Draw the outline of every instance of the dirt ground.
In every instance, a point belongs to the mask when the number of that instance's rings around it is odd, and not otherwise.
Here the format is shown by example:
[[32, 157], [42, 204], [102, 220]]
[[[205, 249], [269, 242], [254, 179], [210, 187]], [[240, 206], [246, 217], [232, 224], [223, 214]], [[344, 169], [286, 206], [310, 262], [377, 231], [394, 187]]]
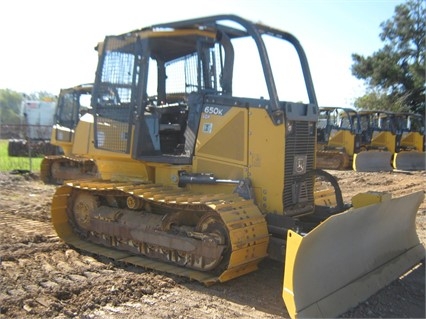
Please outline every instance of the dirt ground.
[[[50, 223], [50, 204], [56, 186], [45, 185], [35, 177], [0, 173], [0, 318], [207, 318], [241, 318], [266, 319], [289, 318], [288, 314], [281, 298], [283, 265], [267, 260], [262, 262], [258, 271], [223, 284], [207, 287], [184, 278], [143, 269], [77, 251], [65, 244], [56, 235]], [[342, 316], [354, 318], [425, 318], [425, 265], [424, 260], [410, 272]], [[389, 191], [396, 197], [419, 190], [425, 191], [426, 172], [361, 173], [350, 171], [329, 171], [338, 178], [346, 202], [360, 191]], [[417, 231], [422, 243], [426, 244], [426, 199], [417, 214]]]

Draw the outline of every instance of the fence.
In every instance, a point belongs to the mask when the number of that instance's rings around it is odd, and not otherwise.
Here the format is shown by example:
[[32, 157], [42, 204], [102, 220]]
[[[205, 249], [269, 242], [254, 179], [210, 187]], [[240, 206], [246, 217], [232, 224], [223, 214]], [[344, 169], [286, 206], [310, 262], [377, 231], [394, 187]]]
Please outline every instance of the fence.
[[32, 139], [50, 140], [50, 136], [52, 128], [52, 125], [33, 125], [19, 124], [15, 125], [11, 124], [0, 124], [0, 139], [25, 139], [29, 137]]

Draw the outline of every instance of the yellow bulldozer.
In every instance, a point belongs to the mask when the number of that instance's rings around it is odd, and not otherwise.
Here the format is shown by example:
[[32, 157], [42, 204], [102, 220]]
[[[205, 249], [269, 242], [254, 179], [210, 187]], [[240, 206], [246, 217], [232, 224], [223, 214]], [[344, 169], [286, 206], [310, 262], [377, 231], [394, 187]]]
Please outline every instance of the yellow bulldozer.
[[82, 142], [85, 137], [85, 144], [94, 137], [89, 135], [83, 136], [79, 136], [79, 139], [75, 140], [75, 133], [78, 129], [78, 125], [81, 117], [91, 118], [91, 95], [93, 84], [82, 84], [71, 88], [61, 89], [58, 99], [55, 111], [54, 123], [51, 134], [51, 144], [57, 146], [61, 149], [62, 154], [45, 156], [42, 160], [40, 168], [40, 178], [44, 183], [53, 184], [61, 184], [64, 180], [75, 179], [93, 178], [96, 177], [97, 171], [96, 164], [90, 157], [86, 157], [87, 153], [81, 150], [77, 153], [77, 144]]
[[[388, 111], [369, 110], [359, 112], [361, 117], [366, 120], [363, 122], [369, 122], [368, 127], [371, 136], [371, 140], [368, 148], [372, 150], [377, 150], [387, 155], [390, 159], [386, 161], [391, 169], [406, 170], [425, 170], [424, 133], [424, 129], [423, 118], [419, 115], [408, 113], [399, 113]], [[367, 161], [357, 161], [363, 163]]]
[[361, 116], [355, 109], [340, 107], [320, 107], [317, 129], [317, 138], [316, 167], [322, 169], [331, 169], [336, 170], [353, 169], [357, 171], [371, 172], [372, 171], [388, 171], [392, 169], [390, 165], [392, 154], [389, 152], [371, 147], [372, 135], [372, 131], [370, 128], [370, 118], [365, 115]]
[[395, 118], [397, 128], [396, 143], [396, 152], [393, 158], [393, 166], [395, 169], [408, 170], [426, 170], [425, 131], [424, 119], [423, 115], [406, 112], [395, 113], [394, 119]]
[[[73, 247], [139, 266], [184, 276], [208, 285], [230, 280], [256, 270], [265, 257], [284, 263], [283, 299], [291, 317], [334, 317], [362, 301], [409, 269], [424, 257], [424, 249], [417, 236], [414, 223], [417, 210], [424, 197], [423, 191], [392, 200], [388, 194], [365, 193], [355, 196], [352, 205], [343, 203], [341, 192], [335, 179], [329, 174], [315, 168], [316, 130], [319, 110], [306, 56], [301, 45], [292, 34], [233, 15], [220, 15], [154, 25], [116, 36], [109, 36], [97, 47], [100, 57], [92, 94], [91, 117], [81, 117], [74, 138], [77, 153], [85, 151], [96, 163], [101, 178], [89, 180], [69, 180], [57, 188], [52, 201], [52, 222], [59, 236]], [[329, 207], [316, 205], [314, 192], [316, 176], [323, 176], [333, 185], [337, 204]], [[283, 97], [295, 93], [287, 88], [297, 80], [301, 80], [307, 101], [292, 102]], [[284, 50], [289, 49], [297, 59], [301, 77], [290, 77], [284, 64], [290, 58]], [[240, 95], [245, 88], [248, 95]], [[86, 137], [93, 136], [93, 142]]]

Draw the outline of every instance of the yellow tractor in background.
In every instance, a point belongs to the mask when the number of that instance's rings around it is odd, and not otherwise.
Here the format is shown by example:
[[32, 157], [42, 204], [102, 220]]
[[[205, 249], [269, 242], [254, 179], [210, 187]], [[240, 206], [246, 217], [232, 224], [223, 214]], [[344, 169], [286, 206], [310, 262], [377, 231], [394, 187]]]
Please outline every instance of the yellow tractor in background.
[[384, 111], [373, 110], [369, 111], [360, 111], [361, 116], [365, 116], [369, 123], [369, 130], [371, 130], [371, 141], [369, 147], [380, 150], [388, 151], [393, 155], [396, 151], [396, 140], [397, 128], [396, 123], [394, 117], [394, 113], [389, 111]]
[[396, 113], [394, 117], [397, 125], [396, 148], [396, 152], [393, 159], [393, 166], [395, 169], [408, 170], [426, 170], [425, 133], [424, 117], [419, 114], [410, 113], [406, 112], [407, 113]]
[[[333, 317], [364, 300], [406, 271], [424, 257], [424, 248], [417, 237], [414, 219], [425, 194], [419, 192], [393, 199], [387, 194], [361, 194], [354, 197], [353, 206], [343, 203], [341, 192], [335, 179], [329, 174], [316, 168], [316, 139], [319, 110], [306, 56], [298, 40], [290, 33], [232, 15], [220, 15], [155, 25], [116, 36], [107, 36], [98, 48], [100, 57], [92, 94], [92, 115], [80, 117], [74, 140], [75, 154], [88, 154], [95, 161], [101, 179], [67, 181], [55, 191], [52, 203], [52, 222], [59, 236], [71, 246], [128, 263], [191, 278], [207, 285], [230, 280], [256, 270], [263, 259], [268, 257], [284, 263], [283, 299], [291, 317]], [[322, 176], [333, 185], [337, 204], [329, 207], [316, 204], [315, 185], [317, 176]], [[293, 96], [299, 89], [303, 97]], [[291, 86], [298, 83], [302, 85], [296, 89]]]
[[87, 153], [83, 151], [78, 154], [74, 147], [84, 139], [87, 140], [83, 143], [87, 144], [87, 141], [93, 140], [93, 135], [80, 136], [76, 140], [75, 135], [81, 116], [92, 117], [90, 103], [93, 84], [83, 84], [71, 88], [61, 89], [58, 99], [55, 112], [54, 123], [52, 130], [50, 143], [61, 148], [63, 154], [57, 155], [49, 155], [44, 157], [41, 163], [40, 170], [40, 175], [41, 179], [44, 183], [55, 184], [62, 184], [63, 180], [76, 179], [92, 178], [96, 177], [97, 171], [96, 165], [92, 159], [86, 157]]
[[390, 116], [391, 112], [362, 110], [358, 112], [361, 134], [367, 138], [365, 138], [366, 144], [364, 144], [363, 149], [367, 151], [354, 154], [353, 169], [356, 171], [390, 171], [393, 169], [392, 164], [392, 160], [395, 149], [396, 138], [395, 135], [395, 124]]
[[322, 169], [331, 169], [336, 170], [353, 169], [357, 171], [388, 171], [392, 169], [390, 165], [392, 153], [374, 149], [370, 147], [372, 138], [368, 118], [361, 117], [355, 109], [339, 107], [320, 107], [317, 129], [317, 138], [316, 167]]
[[369, 111], [360, 111], [359, 113], [362, 118], [366, 118], [364, 122], [369, 122], [368, 126], [371, 136], [371, 141], [367, 148], [374, 150], [378, 150], [389, 154], [389, 165], [391, 169], [406, 170], [425, 170], [424, 133], [422, 127], [424, 127], [422, 116], [409, 113], [397, 113], [389, 111], [383, 111], [371, 110]]

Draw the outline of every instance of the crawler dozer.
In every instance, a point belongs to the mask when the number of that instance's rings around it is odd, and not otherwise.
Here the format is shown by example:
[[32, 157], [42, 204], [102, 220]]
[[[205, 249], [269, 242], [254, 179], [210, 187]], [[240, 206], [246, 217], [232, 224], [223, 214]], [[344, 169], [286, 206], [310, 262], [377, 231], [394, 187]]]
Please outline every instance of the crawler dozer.
[[[411, 113], [397, 113], [389, 111], [361, 111], [359, 116], [365, 117], [369, 124], [368, 130], [371, 132], [371, 141], [367, 148], [374, 150], [378, 150], [386, 154], [389, 170], [393, 169], [404, 170], [425, 170], [425, 164], [424, 139], [424, 133], [422, 133], [423, 119], [420, 115], [416, 115]], [[366, 163], [369, 161], [358, 161], [358, 163]]]
[[[86, 121], [94, 116], [90, 114], [91, 109], [90, 102], [91, 93], [93, 84], [83, 84], [71, 88], [61, 89], [55, 111], [55, 123], [52, 130], [51, 137], [51, 144], [59, 146], [63, 154], [45, 156], [41, 162], [40, 173], [41, 180], [46, 183], [61, 184], [64, 180], [75, 179], [93, 178], [96, 177], [97, 171], [96, 165], [93, 159], [89, 158], [81, 144], [86, 145], [94, 137], [88, 132], [80, 132], [79, 139], [75, 138], [76, 132], [80, 129], [78, 124], [82, 116], [86, 116]], [[74, 145], [75, 142], [81, 145]]]
[[316, 167], [322, 169], [342, 170], [352, 168], [357, 171], [376, 171], [389, 170], [390, 153], [377, 150], [371, 148], [371, 130], [369, 130], [369, 121], [365, 121], [365, 117], [360, 117], [357, 111], [351, 108], [335, 107], [321, 107], [319, 117], [317, 129], [317, 140]]
[[397, 124], [396, 147], [396, 152], [393, 158], [393, 166], [395, 169], [408, 170], [426, 170], [425, 136], [424, 134], [425, 128], [424, 123], [424, 119], [420, 114], [408, 113], [395, 113], [395, 120]]
[[[356, 114], [356, 111], [348, 108], [332, 107], [321, 107], [320, 110], [317, 128], [317, 140], [316, 163], [316, 168], [340, 170], [348, 169], [352, 160], [353, 154], [355, 151], [356, 129], [352, 114]], [[343, 123], [345, 119], [345, 125]]]
[[[336, 316], [365, 299], [417, 263], [425, 255], [415, 230], [415, 215], [424, 196], [422, 191], [394, 200], [387, 194], [366, 193], [355, 196], [352, 207], [344, 203], [336, 180], [329, 174], [315, 168], [316, 128], [319, 110], [306, 56], [298, 40], [289, 33], [232, 15], [221, 15], [155, 25], [116, 36], [107, 36], [99, 47], [100, 57], [92, 96], [93, 118], [82, 117], [79, 122], [88, 132], [93, 129], [94, 142], [87, 144], [89, 154], [96, 162], [101, 178], [90, 180], [69, 180], [57, 189], [52, 202], [52, 221], [59, 236], [73, 247], [144, 267], [188, 277], [208, 285], [229, 280], [256, 270], [263, 259], [268, 257], [284, 263], [283, 299], [291, 317]], [[319, 175], [333, 185], [336, 205], [316, 205], [315, 185]], [[295, 93], [287, 88], [301, 79], [305, 101], [295, 97], [299, 102], [290, 102], [282, 97]], [[301, 76], [290, 76], [284, 62], [293, 58], [281, 49], [289, 49], [297, 59]]]
[[357, 171], [392, 171], [392, 159], [395, 152], [396, 138], [396, 129], [394, 121], [391, 118], [391, 112], [362, 110], [358, 112], [362, 134], [368, 137], [364, 139], [369, 142], [362, 147], [368, 152], [361, 152], [354, 155], [353, 169]]

